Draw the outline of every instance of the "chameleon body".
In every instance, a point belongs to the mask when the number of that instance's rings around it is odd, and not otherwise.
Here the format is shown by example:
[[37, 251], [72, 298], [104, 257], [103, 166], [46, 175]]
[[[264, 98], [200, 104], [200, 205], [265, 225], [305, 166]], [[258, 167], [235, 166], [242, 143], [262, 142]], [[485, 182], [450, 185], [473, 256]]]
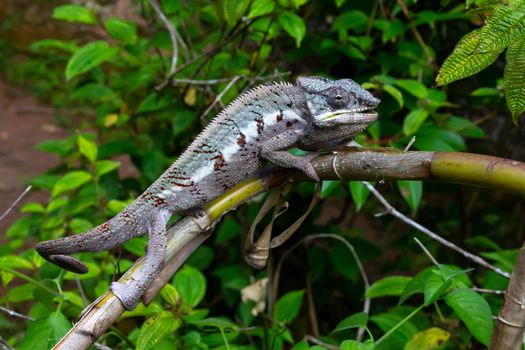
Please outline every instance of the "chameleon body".
[[115, 282], [111, 285], [111, 290], [122, 302], [127, 310], [133, 309], [141, 296], [163, 266], [167, 242], [166, 233], [166, 224], [171, 215], [193, 213], [202, 209], [203, 205], [240, 182], [254, 175], [269, 161], [280, 166], [299, 169], [315, 180], [320, 180], [309, 161], [312, 156], [300, 157], [291, 155], [288, 150], [295, 147], [307, 150], [319, 150], [352, 138], [378, 117], [373, 110], [380, 101], [350, 79], [332, 80], [319, 77], [299, 77], [295, 85], [281, 82], [258, 86], [241, 95], [223, 110], [197, 137], [179, 158], [138, 198], [112, 219], [80, 235], [40, 243], [35, 247], [43, 257], [61, 267], [77, 273], [87, 273], [87, 266], [69, 254], [108, 250], [121, 245], [127, 240], [148, 233], [149, 239], [145, 262], [138, 278], [126, 285]]

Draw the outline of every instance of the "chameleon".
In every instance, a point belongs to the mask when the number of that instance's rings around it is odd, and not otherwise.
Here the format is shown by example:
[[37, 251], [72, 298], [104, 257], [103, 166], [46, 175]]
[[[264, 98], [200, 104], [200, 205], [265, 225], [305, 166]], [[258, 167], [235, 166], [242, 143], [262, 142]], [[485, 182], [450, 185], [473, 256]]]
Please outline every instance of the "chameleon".
[[[136, 279], [130, 284], [111, 283], [110, 289], [128, 311], [134, 309], [142, 295], [163, 267], [167, 242], [166, 225], [172, 214], [199, 215], [203, 213], [203, 206], [235, 185], [257, 174], [267, 162], [283, 167], [299, 169], [312, 179], [320, 181], [310, 161], [318, 151], [350, 140], [378, 118], [374, 109], [381, 101], [351, 79], [334, 80], [315, 76], [297, 77], [295, 85], [287, 82], [274, 82], [257, 86], [240, 95], [220, 112], [204, 129], [170, 167], [133, 202], [113, 218], [84, 233], [37, 244], [35, 248], [42, 257], [64, 269], [77, 273], [85, 273], [89, 270], [83, 262], [69, 255], [82, 252], [94, 252], [112, 249], [135, 237], [148, 233], [148, 243], [143, 268]], [[292, 147], [314, 152], [301, 157], [288, 152]]]

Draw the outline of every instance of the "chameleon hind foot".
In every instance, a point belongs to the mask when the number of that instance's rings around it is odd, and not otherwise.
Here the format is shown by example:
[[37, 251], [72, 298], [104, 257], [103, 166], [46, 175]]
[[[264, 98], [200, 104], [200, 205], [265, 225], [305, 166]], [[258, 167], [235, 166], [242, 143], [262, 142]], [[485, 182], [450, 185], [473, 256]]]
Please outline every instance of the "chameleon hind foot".
[[125, 309], [129, 311], [134, 309], [137, 305], [140, 298], [144, 291], [140, 284], [136, 280], [132, 280], [125, 284], [117, 282], [111, 282], [110, 289], [115, 296], [120, 300], [123, 305]]

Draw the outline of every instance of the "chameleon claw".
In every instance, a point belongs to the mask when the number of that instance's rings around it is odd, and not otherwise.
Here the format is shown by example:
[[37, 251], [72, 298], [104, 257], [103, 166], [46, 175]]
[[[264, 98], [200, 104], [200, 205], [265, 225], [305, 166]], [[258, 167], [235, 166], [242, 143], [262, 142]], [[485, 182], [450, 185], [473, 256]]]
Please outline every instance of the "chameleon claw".
[[72, 272], [80, 274], [84, 274], [89, 271], [88, 267], [81, 261], [73, 257], [66, 255], [49, 255], [46, 259], [60, 267]]

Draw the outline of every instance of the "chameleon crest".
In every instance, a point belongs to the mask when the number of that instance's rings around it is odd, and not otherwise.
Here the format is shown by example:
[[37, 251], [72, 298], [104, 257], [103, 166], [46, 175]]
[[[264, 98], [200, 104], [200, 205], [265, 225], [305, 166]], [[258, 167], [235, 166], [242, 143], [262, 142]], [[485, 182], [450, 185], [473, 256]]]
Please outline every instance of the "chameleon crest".
[[287, 152], [292, 148], [317, 151], [342, 143], [352, 138], [378, 117], [373, 110], [380, 101], [350, 79], [332, 80], [320, 77], [300, 77], [295, 85], [283, 82], [260, 85], [241, 95], [223, 110], [195, 139], [174, 163], [142, 194], [124, 210], [108, 221], [82, 234], [40, 243], [36, 246], [37, 251], [45, 258], [58, 266], [77, 273], [87, 273], [86, 265], [70, 255], [81, 252], [94, 252], [115, 248], [130, 239], [147, 233], [149, 237], [147, 253], [139, 276], [126, 284], [112, 283], [111, 290], [119, 298], [126, 309], [132, 310], [163, 266], [167, 242], [165, 225], [173, 214], [186, 214], [199, 212], [205, 204], [247, 178], [255, 176], [267, 161], [283, 167], [299, 169], [317, 182], [319, 178], [309, 161], [314, 156], [298, 157]]

